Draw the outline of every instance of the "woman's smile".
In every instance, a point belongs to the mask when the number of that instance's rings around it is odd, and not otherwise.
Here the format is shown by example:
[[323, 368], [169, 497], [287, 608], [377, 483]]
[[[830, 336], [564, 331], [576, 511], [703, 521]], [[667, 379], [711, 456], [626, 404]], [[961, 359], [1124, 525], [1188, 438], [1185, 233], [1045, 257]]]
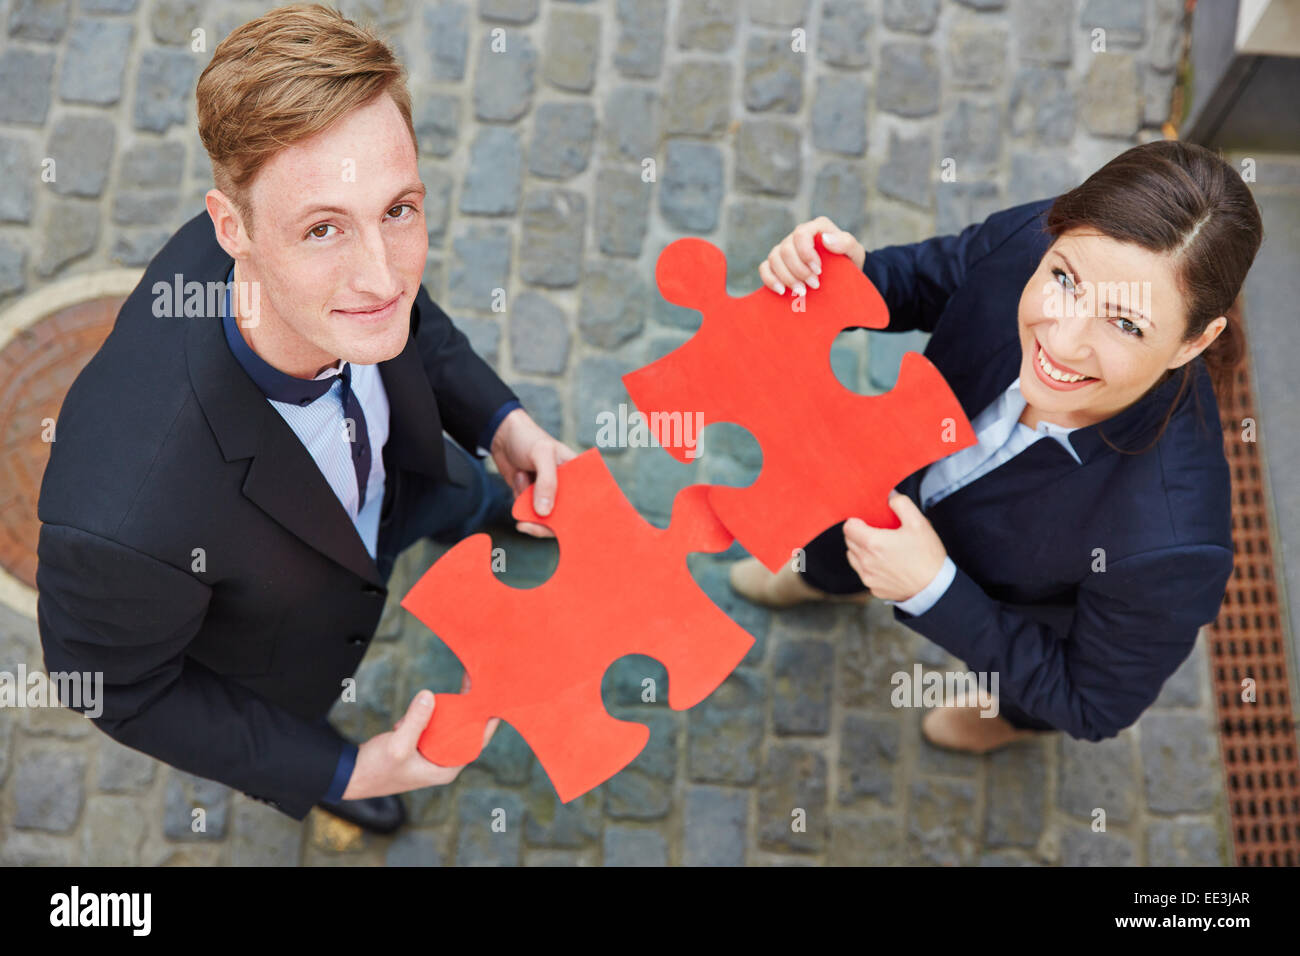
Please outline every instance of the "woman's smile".
[[1076, 390], [1100, 380], [1095, 377], [1087, 376], [1069, 369], [1065, 366], [1052, 362], [1039, 342], [1035, 339], [1035, 355], [1032, 362], [1040, 380], [1049, 387], [1061, 391]]

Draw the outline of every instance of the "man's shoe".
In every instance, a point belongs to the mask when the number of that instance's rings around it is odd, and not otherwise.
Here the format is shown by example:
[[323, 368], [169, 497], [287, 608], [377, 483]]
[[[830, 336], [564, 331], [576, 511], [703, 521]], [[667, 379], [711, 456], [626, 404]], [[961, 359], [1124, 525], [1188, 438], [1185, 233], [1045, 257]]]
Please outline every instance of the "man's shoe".
[[352, 800], [340, 800], [336, 802], [319, 801], [316, 805], [320, 809], [369, 831], [380, 834], [389, 834], [401, 827], [406, 822], [406, 812], [398, 794]]
[[988, 753], [1013, 742], [1035, 736], [1045, 731], [1017, 728], [1001, 716], [983, 717], [978, 706], [942, 706], [931, 710], [922, 717], [921, 727], [923, 736], [933, 745], [943, 749], [980, 754]]
[[825, 601], [837, 603], [865, 604], [872, 598], [869, 591], [843, 595], [827, 593], [809, 586], [790, 564], [783, 564], [779, 572], [773, 574], [756, 558], [751, 557], [737, 561], [732, 565], [729, 574], [730, 583], [733, 590], [753, 603], [772, 608], [785, 608], [809, 601]]

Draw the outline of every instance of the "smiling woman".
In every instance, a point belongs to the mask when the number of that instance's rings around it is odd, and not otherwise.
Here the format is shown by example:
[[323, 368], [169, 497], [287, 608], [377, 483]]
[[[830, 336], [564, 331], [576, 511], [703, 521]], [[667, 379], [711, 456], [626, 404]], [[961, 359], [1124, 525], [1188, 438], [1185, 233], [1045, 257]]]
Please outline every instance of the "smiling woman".
[[1126, 151], [1062, 197], [1005, 210], [959, 234], [868, 252], [826, 217], [796, 227], [759, 268], [772, 292], [816, 295], [820, 265], [812, 236], [821, 232], [825, 249], [849, 256], [875, 284], [890, 309], [889, 333], [918, 329], [932, 334], [924, 352], [944, 375], [971, 420], [978, 441], [906, 477], [890, 500], [901, 527], [874, 529], [855, 517], [824, 532], [803, 549], [804, 566], [770, 574], [752, 558], [732, 566], [732, 586], [751, 601], [777, 607], [865, 592], [894, 606], [895, 618], [944, 647], [977, 672], [999, 677], [1001, 715], [988, 719], [972, 707], [943, 706], [926, 715], [922, 732], [937, 745], [982, 753], [1037, 731], [1058, 729], [1090, 741], [1112, 736], [1136, 720], [1192, 649], [1201, 625], [1216, 618], [1233, 565], [1230, 486], [1215, 391], [1223, 394], [1242, 355], [1237, 296], [1263, 236], [1257, 206], [1236, 171], [1207, 149], [1175, 142], [1155, 142]]

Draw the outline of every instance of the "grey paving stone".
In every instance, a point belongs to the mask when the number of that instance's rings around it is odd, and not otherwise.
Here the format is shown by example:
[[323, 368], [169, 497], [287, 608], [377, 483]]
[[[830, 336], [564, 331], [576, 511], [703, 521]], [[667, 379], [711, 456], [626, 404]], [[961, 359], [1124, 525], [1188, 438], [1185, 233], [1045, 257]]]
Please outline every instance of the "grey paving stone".
[[563, 372], [567, 364], [570, 344], [570, 336], [564, 311], [538, 292], [525, 291], [516, 298], [511, 308], [509, 321], [512, 361], [518, 371], [545, 374], [558, 374]]
[[1148, 65], [1141, 68], [1142, 125], [1147, 126], [1159, 126], [1171, 120], [1172, 96], [1177, 76], [1172, 72], [1159, 72]]
[[1130, 0], [1084, 0], [1080, 16], [1080, 25], [1088, 30], [1099, 27], [1105, 29], [1107, 44], [1116, 43], [1139, 46], [1145, 38], [1145, 18], [1148, 4], [1135, 3]]
[[585, 231], [587, 201], [584, 193], [560, 188], [540, 188], [527, 191], [523, 203], [521, 248], [519, 273], [524, 280], [533, 284], [553, 288], [572, 286], [578, 282], [583, 258], [583, 239]]
[[545, 44], [544, 76], [549, 83], [560, 89], [576, 92], [588, 92], [593, 88], [599, 55], [600, 18], [593, 13], [558, 7], [553, 9], [548, 19]]
[[109, 256], [112, 261], [124, 266], [146, 266], [163, 247], [171, 236], [171, 230], [161, 230], [119, 230], [116, 236]]
[[743, 96], [745, 107], [753, 111], [772, 110], [787, 113], [799, 112], [802, 100], [804, 54], [792, 51], [788, 38], [782, 35], [751, 34], [747, 42], [743, 66]]
[[731, 48], [735, 38], [737, 25], [740, 19], [739, 0], [701, 0], [682, 6], [678, 11], [676, 41], [680, 50], [703, 50], [718, 53], [725, 52]]
[[537, 52], [527, 34], [518, 31], [506, 29], [503, 36], [504, 48], [494, 48], [494, 38], [485, 34], [479, 53], [474, 78], [474, 105], [476, 118], [483, 121], [514, 122], [530, 109], [536, 82]]
[[975, 816], [975, 786], [972, 782], [920, 778], [911, 780], [909, 805], [907, 814], [905, 852], [908, 863], [924, 865], [969, 865], [973, 862], [977, 847]]
[[1132, 731], [1125, 731], [1116, 737], [1096, 742], [1078, 740], [1064, 735], [1060, 738], [1061, 754], [1057, 801], [1060, 808], [1073, 815], [1091, 820], [1097, 808], [1104, 809], [1108, 823], [1124, 823], [1134, 819], [1139, 797], [1139, 783], [1135, 780], [1134, 743]]
[[724, 133], [731, 120], [730, 92], [732, 83], [732, 66], [728, 62], [686, 61], [676, 65], [671, 71], [662, 111], [664, 133], [668, 135], [717, 136]]
[[798, 734], [825, 735], [830, 727], [831, 691], [833, 676], [833, 649], [830, 642], [814, 639], [778, 642], [774, 652], [772, 668], [772, 718], [774, 731], [779, 734]]
[[640, 708], [620, 712], [619, 716], [647, 724], [650, 730], [650, 740], [635, 760], [605, 784], [605, 814], [614, 819], [654, 820], [666, 817], [672, 806], [672, 785], [677, 763], [677, 745], [679, 718], [674, 714]]
[[1147, 804], [1150, 810], [1159, 813], [1207, 811], [1213, 809], [1221, 789], [1218, 748], [1205, 716], [1147, 712], [1138, 725]]
[[825, 215], [842, 229], [856, 236], [861, 236], [866, 226], [867, 189], [865, 183], [865, 172], [862, 166], [853, 162], [841, 160], [833, 160], [824, 164], [818, 172], [814, 183], [809, 209], [809, 218]]
[[1108, 867], [1136, 865], [1132, 841], [1126, 836], [1113, 831], [1097, 832], [1085, 826], [1072, 826], [1064, 829], [1061, 839], [1061, 864], [1067, 866], [1103, 866]]
[[969, 177], [972, 170], [979, 172], [990, 171], [999, 162], [1002, 140], [1002, 109], [995, 105], [985, 105], [963, 98], [957, 102], [953, 110], [944, 122], [940, 151], [942, 155], [955, 159], [958, 178]]
[[203, 12], [205, 5], [201, 0], [157, 0], [150, 8], [149, 17], [150, 29], [154, 39], [160, 44], [187, 45], [191, 42], [191, 31], [201, 25]]
[[[21, 292], [26, 286], [24, 274], [27, 262], [27, 250], [22, 246], [7, 239], [0, 238], [0, 296]], [[0, 781], [3, 780], [4, 759], [0, 758]], [[6, 723], [5, 728], [13, 726]]]
[[59, 96], [63, 101], [104, 105], [116, 104], [122, 97], [125, 67], [130, 59], [129, 53], [134, 35], [134, 26], [128, 21], [94, 19], [81, 17], [74, 21], [69, 35], [65, 63], [59, 82]]
[[1069, 17], [1060, 15], [1060, 6], [1053, 0], [1022, 0], [1013, 10], [1017, 50], [1021, 60], [1026, 62], [1068, 65], [1071, 60], [1071, 22]]
[[182, 144], [170, 141], [156, 142], [137, 142], [125, 151], [120, 162], [117, 184], [119, 188], [158, 188], [179, 186], [183, 177], [185, 150]]
[[455, 148], [459, 133], [461, 108], [459, 98], [453, 95], [427, 92], [415, 99], [412, 105], [412, 119], [420, 152], [442, 157], [450, 156]]
[[[984, 182], [967, 183], [961, 182], [945, 183], [941, 181], [936, 186], [936, 235], [956, 234], [968, 225], [983, 221], [1004, 207], [996, 184]], [[877, 340], [899, 336], [876, 336]], [[892, 367], [897, 370], [897, 362]]]
[[420, 162], [420, 176], [427, 190], [424, 200], [425, 221], [431, 249], [436, 249], [442, 245], [445, 240], [452, 213], [451, 197], [454, 185], [451, 173], [443, 168], [432, 167], [426, 162]]
[[582, 281], [578, 320], [579, 332], [587, 343], [601, 348], [612, 349], [640, 334], [643, 328], [648, 305], [648, 291], [637, 267], [630, 264], [614, 260], [592, 260], [587, 263]]
[[608, 784], [582, 795], [566, 804], [561, 803], [539, 763], [533, 774], [530, 788], [527, 793], [525, 836], [529, 844], [550, 848], [577, 849], [591, 845], [600, 838], [603, 826], [602, 809]]
[[15, 808], [11, 825], [20, 829], [37, 829], [57, 833], [69, 833], [77, 822], [84, 800], [86, 759], [80, 754], [66, 750], [41, 749], [27, 753], [17, 761], [11, 785]]
[[529, 168], [532, 174], [548, 178], [565, 179], [574, 176], [586, 169], [590, 161], [596, 124], [594, 109], [588, 103], [542, 103], [536, 110], [533, 129], [533, 136], [529, 149]]
[[507, 288], [510, 265], [510, 239], [505, 227], [472, 225], [467, 227], [453, 239], [452, 247], [454, 256], [450, 274], [449, 301], [453, 307], [464, 306], [490, 312], [496, 294], [495, 290]]
[[1074, 96], [1067, 85], [1065, 72], [1057, 69], [1038, 67], [1026, 67], [1017, 72], [1010, 94], [1009, 122], [1011, 133], [1018, 137], [1028, 137], [1037, 143], [1061, 145], [1069, 142], [1075, 133], [1076, 107]]
[[154, 758], [119, 743], [101, 732], [96, 740], [97, 785], [100, 790], [107, 792], [140, 793], [147, 789], [154, 781], [159, 764]]
[[786, 205], [762, 200], [739, 199], [727, 206], [727, 228], [724, 249], [727, 261], [727, 285], [739, 295], [757, 289], [761, 284], [758, 268], [773, 247], [794, 229], [796, 221]]
[[956, 87], [978, 89], [993, 89], [999, 87], [1003, 81], [1007, 59], [1008, 34], [1005, 30], [960, 27], [952, 30], [948, 38], [948, 58], [951, 80]]
[[675, 140], [668, 143], [659, 191], [660, 211], [670, 227], [691, 232], [711, 232], [716, 226], [724, 187], [723, 178], [723, 159], [720, 151], [712, 145], [686, 141]]
[[596, 197], [594, 222], [597, 245], [602, 253], [633, 258], [639, 256], [648, 227], [652, 184], [644, 182], [639, 172], [606, 166], [598, 172], [596, 182]]
[[898, 764], [901, 754], [901, 729], [897, 718], [847, 714], [840, 732], [838, 802], [842, 806], [852, 806], [872, 797], [887, 805], [896, 805], [897, 782], [900, 778]]
[[940, 4], [938, 0], [883, 0], [882, 17], [884, 24], [891, 30], [927, 35], [934, 30], [938, 20]]
[[697, 582], [709, 597], [716, 604], [756, 640], [754, 645], [741, 663], [742, 668], [757, 666], [763, 661], [772, 615], [770, 610], [753, 604], [737, 595], [730, 586], [728, 577], [731, 561], [697, 556], [698, 561], [692, 563], [692, 572]]
[[1035, 846], [1043, 833], [1046, 821], [1047, 770], [1043, 746], [1039, 740], [1029, 740], [1005, 747], [989, 755], [985, 839], [987, 846]]
[[517, 786], [527, 783], [534, 775], [536, 760], [528, 744], [514, 728], [503, 722], [494, 733], [492, 738], [474, 763], [476, 771], [490, 773], [495, 783], [503, 786]]
[[39, 125], [44, 123], [49, 110], [56, 57], [52, 53], [15, 46], [11, 46], [0, 52], [0, 86], [6, 93], [0, 100], [0, 123]]
[[826, 863], [832, 866], [883, 866], [896, 865], [900, 860], [901, 826], [891, 817], [858, 818], [839, 814], [832, 816], [830, 826], [830, 845]]
[[82, 13], [126, 13], [133, 12], [136, 8], [137, 0], [80, 0], [79, 8]]
[[825, 0], [821, 5], [821, 28], [818, 32], [818, 56], [829, 65], [847, 68], [861, 68], [871, 64], [871, 50], [870, 35], [873, 24], [873, 17], [867, 6], [855, 0]]
[[758, 840], [760, 848], [776, 852], [793, 851], [803, 853], [819, 853], [826, 849], [829, 826], [827, 807], [827, 768], [825, 758], [817, 751], [795, 744], [774, 744], [769, 747], [763, 766], [758, 799]]
[[668, 866], [668, 847], [662, 835], [654, 830], [642, 827], [610, 825], [605, 829], [603, 849], [605, 866], [631, 867]]
[[625, 85], [614, 89], [607, 98], [601, 124], [605, 153], [611, 159], [625, 160], [639, 165], [646, 159], [654, 156], [657, 142], [657, 100], [654, 91], [640, 87]]
[[[452, 0], [423, 7], [425, 35], [428, 39], [427, 52], [433, 79], [443, 81], [459, 81], [465, 74], [468, 39], [468, 16], [466, 4]], [[488, 45], [490, 38], [485, 38], [484, 48], [480, 52], [480, 57], [494, 55]], [[508, 47], [518, 34], [507, 34], [506, 41]], [[481, 71], [476, 78], [476, 102], [478, 81], [482, 76]], [[493, 69], [497, 68], [497, 61], [491, 61]], [[531, 94], [531, 82], [527, 89]]]
[[757, 779], [763, 730], [764, 680], [758, 672], [737, 669], [707, 700], [688, 711], [688, 772], [691, 780], [698, 783], [749, 785]]
[[460, 212], [469, 214], [502, 215], [514, 213], [519, 204], [523, 167], [522, 148], [517, 130], [496, 126], [482, 126], [471, 143], [469, 161], [460, 202]]
[[166, 782], [163, 823], [163, 835], [170, 840], [189, 842], [223, 840], [227, 834], [231, 789], [221, 783], [169, 768]]
[[148, 49], [141, 52], [138, 64], [133, 116], [135, 129], [162, 133], [173, 124], [185, 124], [190, 118], [191, 103], [190, 94], [197, 78], [197, 65], [194, 55], [186, 51], [167, 49]]
[[667, 0], [616, 0], [616, 14], [618, 30], [613, 62], [618, 71], [625, 76], [640, 78], [656, 78], [662, 66], [667, 12]]
[[118, 191], [112, 205], [112, 221], [119, 225], [147, 225], [170, 221], [179, 207], [179, 195], [174, 192], [153, 190], [147, 191], [133, 191]]
[[928, 44], [914, 41], [897, 41], [881, 44], [881, 63], [875, 82], [877, 109], [912, 118], [923, 117], [935, 113], [938, 108], [940, 83], [939, 63], [934, 48]]
[[558, 437], [564, 435], [563, 406], [559, 392], [551, 386], [528, 383], [518, 383], [513, 386], [516, 393], [524, 407], [538, 424], [552, 436]]
[[801, 177], [801, 137], [797, 128], [787, 123], [773, 120], [743, 120], [736, 138], [735, 155], [735, 181], [738, 189], [745, 192], [792, 196], [797, 192]]
[[42, 249], [36, 263], [37, 276], [46, 277], [51, 276], [69, 263], [92, 251], [98, 242], [99, 230], [99, 210], [95, 204], [75, 199], [58, 199], [48, 203], [47, 223], [43, 236]]
[[99, 795], [88, 800], [84, 819], [80, 828], [81, 844], [81, 864], [85, 866], [135, 866], [140, 864], [140, 850], [148, 828], [148, 818], [144, 804], [135, 797]]
[[[877, 175], [877, 188], [882, 194], [902, 200], [924, 208], [929, 208], [933, 199], [933, 189], [931, 183], [934, 166], [934, 155], [930, 137], [923, 133], [914, 137], [904, 137], [891, 129], [887, 159], [880, 165]], [[959, 174], [961, 169], [961, 160], [957, 158]]]
[[1185, 5], [1179, 0], [1153, 0], [1151, 7], [1151, 40], [1147, 53], [1149, 65], [1155, 70], [1167, 72], [1171, 71], [1177, 66], [1180, 53], [1185, 12]]
[[1010, 157], [1010, 173], [1007, 178], [1007, 203], [1014, 205], [1045, 198], [1051, 198], [1079, 184], [1083, 178], [1074, 164], [1061, 158], [1059, 153], [1053, 154], [1012, 150]]
[[816, 148], [846, 155], [859, 156], [865, 154], [867, 143], [866, 117], [868, 109], [867, 88], [865, 83], [853, 76], [832, 75], [819, 77], [812, 112], [813, 143]]
[[1200, 707], [1202, 702], [1202, 677], [1206, 667], [1204, 655], [1205, 651], [1204, 641], [1197, 641], [1190, 655], [1166, 681], [1152, 706], [1159, 708], [1193, 708]]
[[458, 834], [455, 863], [459, 866], [518, 865], [521, 859], [522, 836], [524, 828], [524, 805], [518, 794], [500, 789], [465, 789], [460, 792], [457, 803], [458, 821]]
[[523, 24], [532, 22], [536, 18], [538, 11], [538, 0], [479, 0], [477, 8], [480, 19]]
[[264, 804], [240, 797], [234, 801], [230, 845], [230, 863], [234, 866], [297, 866], [300, 860], [305, 829], [303, 824]]
[[1184, 822], [1151, 821], [1146, 827], [1147, 853], [1146, 866], [1222, 866], [1228, 863], [1220, 834], [1216, 828], [1207, 824]]
[[745, 791], [709, 786], [694, 786], [687, 789], [684, 809], [683, 866], [744, 866], [746, 859], [746, 837], [748, 825], [748, 795]]
[[8, 31], [10, 36], [24, 40], [54, 43], [62, 38], [67, 27], [69, 16], [69, 0], [13, 0], [13, 7], [9, 10]]
[[892, 614], [888, 618], [889, 607], [872, 602], [867, 606], [865, 615], [850, 618], [846, 631], [839, 639], [837, 670], [838, 703], [846, 707], [877, 712], [896, 713], [891, 701], [892, 674], [902, 671], [910, 673], [913, 662], [908, 633], [902, 626], [892, 622]]
[[1085, 126], [1096, 135], [1128, 138], [1135, 134], [1140, 124], [1143, 110], [1136, 59], [1131, 54], [1111, 54], [1093, 56], [1084, 81], [1082, 114]]
[[[591, 447], [596, 444], [597, 428], [596, 416], [599, 411], [611, 410], [616, 411], [620, 403], [632, 405], [620, 377], [638, 366], [624, 359], [611, 356], [592, 356], [580, 360], [575, 378], [573, 400], [576, 411], [577, 441], [585, 447]], [[622, 454], [624, 449], [618, 447], [602, 448], [602, 455], [608, 456]]]
[[441, 866], [447, 862], [444, 840], [438, 831], [424, 831], [407, 829], [398, 833], [390, 844], [385, 855], [385, 865], [391, 867], [418, 867]]
[[775, 27], [791, 27], [805, 23], [808, 14], [809, 0], [748, 0], [747, 9], [750, 20], [757, 24]]

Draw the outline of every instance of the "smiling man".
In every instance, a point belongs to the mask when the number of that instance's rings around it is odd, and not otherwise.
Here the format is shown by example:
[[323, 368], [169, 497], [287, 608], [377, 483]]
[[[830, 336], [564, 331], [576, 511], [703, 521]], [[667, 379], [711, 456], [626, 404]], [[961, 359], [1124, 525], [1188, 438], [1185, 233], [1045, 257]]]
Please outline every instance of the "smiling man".
[[[512, 497], [534, 480], [538, 512], [548, 513], [557, 493], [555, 468], [574, 453], [544, 432], [420, 285], [428, 246], [415, 136], [403, 71], [384, 42], [324, 6], [280, 8], [235, 30], [218, 46], [195, 91], [200, 133], [215, 173], [204, 211], [174, 234], [123, 306], [110, 336], [68, 391], [39, 500], [38, 616], [47, 669], [102, 672], [104, 693], [97, 726], [118, 741], [183, 770], [231, 785], [301, 820], [314, 804], [382, 833], [405, 819], [397, 793], [452, 781], [461, 769], [434, 766], [415, 747], [435, 705], [431, 692], [419, 692], [394, 730], [356, 745], [324, 720], [364, 656], [384, 606], [392, 564], [402, 549], [426, 536], [449, 542], [507, 514]], [[173, 283], [219, 289], [201, 315], [174, 316]], [[489, 452], [505, 479], [488, 475], [477, 455]]]

